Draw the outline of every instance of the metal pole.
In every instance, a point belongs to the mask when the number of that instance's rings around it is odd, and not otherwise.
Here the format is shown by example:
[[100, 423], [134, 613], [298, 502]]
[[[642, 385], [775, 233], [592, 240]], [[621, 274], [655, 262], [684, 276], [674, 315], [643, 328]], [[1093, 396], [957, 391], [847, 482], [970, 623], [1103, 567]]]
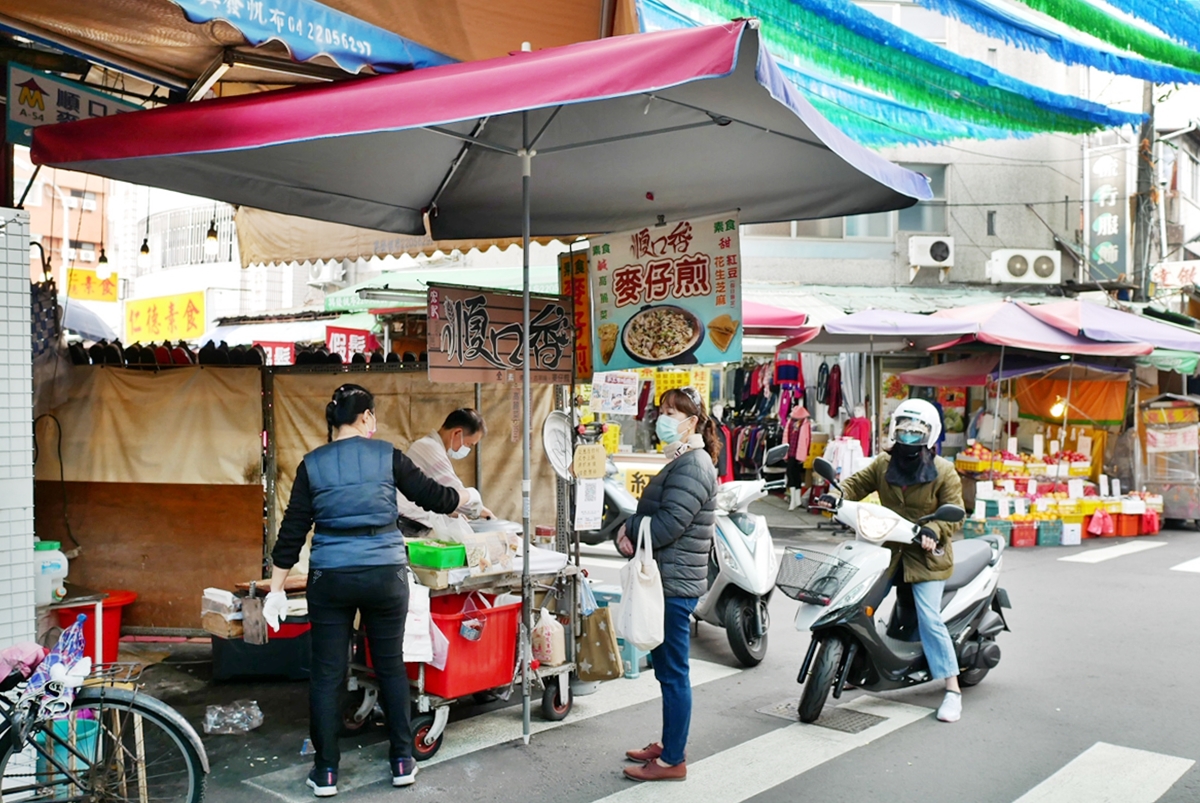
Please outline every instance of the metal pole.
[[[481, 455], [482, 439], [474, 448], [475, 486], [482, 496], [482, 459]], [[477, 412], [480, 412], [482, 404], [481, 383], [475, 383], [474, 392], [474, 405]]]
[[1000, 416], [999, 414], [1003, 383], [1003, 372], [1005, 351], [1005, 347], [1003, 344], [1001, 347], [996, 386], [997, 397], [995, 407], [995, 420], [993, 430], [993, 440], [991, 450], [994, 454], [997, 446], [997, 440], [999, 436]]
[[1069, 414], [1071, 406], [1070, 400], [1071, 398], [1073, 374], [1073, 368], [1076, 356], [1072, 353], [1069, 365], [1067, 395], [1064, 403], [1063, 420], [1063, 426], [1062, 447], [1065, 450], [1067, 431], [1069, 427]]
[[532, 593], [530, 573], [531, 522], [530, 407], [531, 403], [529, 334], [530, 328], [530, 228], [531, 209], [530, 192], [532, 154], [529, 149], [528, 112], [522, 112], [522, 147], [519, 154], [522, 161], [522, 185], [523, 313], [522, 362], [523, 401], [522, 418], [522, 514], [523, 538], [522, 587], [522, 656], [523, 739], [526, 745], [530, 742], [531, 729], [530, 680], [529, 676]]
[[874, 337], [872, 333], [870, 340], [869, 377], [870, 407], [871, 435], [872, 439], [871, 443], [872, 457], [877, 454], [881, 438], [879, 430], [877, 391], [875, 374]]

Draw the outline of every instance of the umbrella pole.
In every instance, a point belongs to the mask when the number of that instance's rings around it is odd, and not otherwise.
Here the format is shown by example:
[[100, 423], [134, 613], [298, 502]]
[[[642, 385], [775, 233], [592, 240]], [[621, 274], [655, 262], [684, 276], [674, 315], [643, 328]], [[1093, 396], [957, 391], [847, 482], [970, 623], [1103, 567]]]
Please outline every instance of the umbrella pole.
[[531, 519], [530, 408], [531, 403], [529, 334], [530, 330], [530, 256], [531, 212], [530, 187], [532, 154], [529, 150], [528, 112], [522, 112], [522, 148], [519, 154], [522, 161], [522, 187], [523, 311], [522, 364], [523, 403], [522, 408], [522, 537], [523, 548], [522, 571], [522, 626], [521, 649], [523, 737], [525, 745], [529, 744], [531, 733], [530, 669], [531, 647], [532, 592], [530, 573]]
[[[1005, 347], [1002, 343], [1001, 347], [996, 386], [997, 396], [995, 406], [993, 433], [993, 440], [991, 449], [994, 454], [997, 449], [999, 434], [1000, 420], [1000, 401], [1003, 390], [1003, 372], [1005, 352]], [[1006, 403], [1006, 410], [1009, 408]]]

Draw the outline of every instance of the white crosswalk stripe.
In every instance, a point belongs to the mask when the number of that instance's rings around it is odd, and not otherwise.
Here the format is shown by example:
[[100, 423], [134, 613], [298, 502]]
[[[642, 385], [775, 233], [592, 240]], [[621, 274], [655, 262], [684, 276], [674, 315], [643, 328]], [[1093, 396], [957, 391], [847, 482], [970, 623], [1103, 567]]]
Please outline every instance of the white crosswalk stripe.
[[1171, 567], [1172, 571], [1188, 572], [1195, 573], [1200, 573], [1200, 558], [1196, 558]]
[[688, 766], [688, 780], [682, 784], [640, 784], [601, 799], [597, 803], [736, 803], [753, 797], [848, 752], [927, 717], [933, 709], [863, 695], [846, 704], [847, 708], [888, 718], [882, 722], [857, 734], [845, 733], [817, 726], [797, 723], [768, 733]]
[[1098, 563], [1134, 554], [1166, 545], [1165, 541], [1149, 541], [1137, 540], [1109, 547], [1091, 549], [1058, 559], [1059, 561], [1092, 564]]
[[[423, 768], [521, 738], [521, 707], [504, 708], [487, 714], [450, 723], [446, 730], [442, 747], [432, 759], [421, 763]], [[604, 684], [595, 694], [576, 698], [570, 715], [563, 722], [549, 722], [534, 718], [531, 731], [539, 733], [613, 712], [659, 698], [660, 691], [652, 671], [643, 673], [636, 681], [627, 679]], [[387, 744], [380, 744], [356, 750], [344, 750], [339, 771], [339, 793], [381, 781], [387, 758]], [[312, 796], [303, 783], [312, 765], [305, 764], [274, 771], [242, 782], [275, 798], [294, 803], [311, 801]], [[738, 674], [743, 670], [694, 659], [690, 660], [690, 676], [693, 687]]]
[[1163, 796], [1195, 762], [1187, 759], [1098, 742], [1044, 781], [1019, 798], [1015, 803], [1153, 803]]

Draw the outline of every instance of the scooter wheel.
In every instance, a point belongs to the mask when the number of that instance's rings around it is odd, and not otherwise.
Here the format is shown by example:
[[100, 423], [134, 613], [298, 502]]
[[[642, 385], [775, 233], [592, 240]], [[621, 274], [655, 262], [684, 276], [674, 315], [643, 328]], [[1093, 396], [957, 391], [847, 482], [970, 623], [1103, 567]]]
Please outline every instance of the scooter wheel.
[[987, 675], [990, 670], [988, 667], [979, 667], [960, 673], [959, 678], [960, 685], [967, 687], [971, 687], [979, 684]]
[[818, 719], [824, 706], [834, 682], [836, 674], [841, 663], [844, 646], [840, 638], [830, 637], [824, 641], [815, 660], [814, 665], [804, 687], [799, 703], [799, 718], [801, 722], [812, 723]]
[[748, 668], [757, 666], [765, 658], [768, 644], [768, 634], [764, 631], [757, 639], [752, 635], [756, 620], [756, 601], [736, 598], [729, 601], [724, 612], [724, 625], [731, 650], [742, 665]]

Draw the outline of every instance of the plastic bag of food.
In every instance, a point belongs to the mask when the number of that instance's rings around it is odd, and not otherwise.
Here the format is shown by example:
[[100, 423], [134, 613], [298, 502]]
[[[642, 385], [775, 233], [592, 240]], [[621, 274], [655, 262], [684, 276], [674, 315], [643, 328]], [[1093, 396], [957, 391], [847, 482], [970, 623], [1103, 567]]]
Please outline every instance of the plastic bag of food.
[[230, 735], [241, 734], [257, 728], [263, 724], [263, 714], [255, 700], [238, 700], [228, 705], [211, 705], [207, 707], [204, 722], [204, 733], [209, 734], [221, 734]]
[[547, 609], [543, 607], [538, 621], [532, 631], [532, 648], [534, 658], [544, 666], [557, 666], [565, 662], [565, 629]]

